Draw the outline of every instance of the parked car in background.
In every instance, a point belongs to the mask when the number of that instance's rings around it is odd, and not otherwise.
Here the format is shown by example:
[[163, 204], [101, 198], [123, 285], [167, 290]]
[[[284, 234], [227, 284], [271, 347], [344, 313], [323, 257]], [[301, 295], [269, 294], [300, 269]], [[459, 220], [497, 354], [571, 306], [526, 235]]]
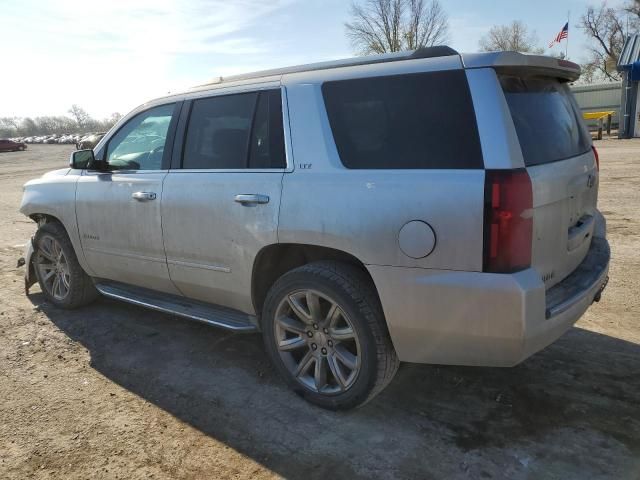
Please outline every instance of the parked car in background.
[[66, 133], [62, 134], [53, 134], [42, 136], [15, 137], [9, 139], [16, 142], [28, 143], [63, 144], [78, 144], [81, 139], [95, 135], [94, 133], [81, 135], [79, 134], [73, 134]]
[[62, 144], [73, 144], [77, 143], [77, 142], [73, 135], [69, 134], [63, 134], [57, 139], [57, 143]]
[[400, 362], [511, 367], [550, 344], [568, 330], [600, 296], [607, 281], [610, 254], [604, 218], [597, 208], [599, 160], [568, 85], [580, 76], [580, 66], [567, 60], [508, 52], [461, 55], [446, 46], [242, 75], [148, 102], [124, 117], [93, 150], [74, 151], [70, 167], [26, 183], [20, 211], [39, 224], [26, 253], [26, 287], [37, 280], [49, 303], [62, 308], [77, 308], [102, 295], [237, 331], [262, 331], [266, 351], [288, 385], [301, 396], [323, 408], [344, 409], [364, 404], [392, 380]]
[[21, 151], [26, 149], [27, 145], [24, 143], [11, 140], [7, 139], [0, 139], [0, 151]]
[[107, 133], [104, 132], [100, 133], [93, 133], [86, 136], [81, 139], [77, 142], [76, 147], [79, 150], [87, 149], [91, 149], [95, 147], [105, 135]]

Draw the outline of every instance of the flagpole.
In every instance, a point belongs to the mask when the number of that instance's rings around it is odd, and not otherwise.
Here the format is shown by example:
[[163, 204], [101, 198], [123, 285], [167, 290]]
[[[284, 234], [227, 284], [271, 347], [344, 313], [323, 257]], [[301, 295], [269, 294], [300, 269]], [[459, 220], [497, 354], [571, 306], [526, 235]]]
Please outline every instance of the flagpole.
[[565, 48], [565, 59], [569, 60], [568, 59], [568, 56], [569, 32], [570, 12], [571, 11], [568, 11], [567, 24], [567, 34]]

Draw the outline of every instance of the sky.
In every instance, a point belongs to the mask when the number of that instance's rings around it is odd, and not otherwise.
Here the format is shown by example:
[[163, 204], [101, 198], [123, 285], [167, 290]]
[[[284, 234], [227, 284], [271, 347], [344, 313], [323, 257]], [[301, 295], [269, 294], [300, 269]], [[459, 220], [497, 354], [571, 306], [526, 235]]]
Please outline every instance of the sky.
[[[108, 117], [113, 112], [125, 113], [149, 99], [196, 85], [214, 77], [353, 56], [353, 50], [345, 34], [344, 23], [349, 20], [349, 0], [0, 0], [0, 117], [13, 116], [65, 115], [72, 104], [78, 104], [96, 118]], [[569, 58], [577, 62], [584, 58], [587, 39], [575, 26], [588, 5], [599, 4], [601, 0], [440, 0], [450, 20], [450, 46], [461, 52], [477, 52], [479, 40], [492, 25], [521, 20], [537, 33], [540, 45], [546, 47], [566, 22], [570, 10]]]

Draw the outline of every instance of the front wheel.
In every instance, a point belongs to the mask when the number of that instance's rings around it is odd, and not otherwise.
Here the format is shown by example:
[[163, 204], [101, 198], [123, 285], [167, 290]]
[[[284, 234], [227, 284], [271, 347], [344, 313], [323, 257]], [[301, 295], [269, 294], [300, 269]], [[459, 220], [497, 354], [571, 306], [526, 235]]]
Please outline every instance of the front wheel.
[[59, 307], [67, 309], [73, 309], [88, 304], [99, 295], [91, 279], [84, 271], [78, 261], [70, 240], [64, 228], [60, 223], [50, 222], [40, 226], [34, 238], [34, 268], [41, 290], [50, 302]]
[[321, 407], [335, 410], [352, 408], [364, 404], [378, 393], [390, 382], [398, 368], [399, 362], [391, 343], [378, 297], [368, 276], [355, 266], [336, 262], [316, 262], [295, 269], [282, 276], [271, 288], [265, 302], [262, 319], [263, 332], [266, 348], [276, 367], [293, 390], [307, 400]]

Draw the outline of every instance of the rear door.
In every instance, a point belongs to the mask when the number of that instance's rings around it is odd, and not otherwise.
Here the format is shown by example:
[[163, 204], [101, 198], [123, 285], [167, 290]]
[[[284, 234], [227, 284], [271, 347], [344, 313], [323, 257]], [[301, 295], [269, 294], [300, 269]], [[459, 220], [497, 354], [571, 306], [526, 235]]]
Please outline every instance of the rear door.
[[554, 285], [571, 273], [584, 258], [589, 248], [594, 231], [597, 191], [598, 174], [590, 136], [582, 120], [580, 111], [566, 83], [551, 77], [524, 74], [520, 71], [519, 75], [499, 74], [499, 78], [514, 124], [526, 168], [531, 179], [533, 192], [533, 227], [532, 264], [540, 273], [547, 287]]
[[171, 170], [164, 183], [162, 206], [164, 241], [170, 276], [175, 285], [185, 296], [251, 313], [251, 280], [253, 263], [258, 252], [266, 245], [277, 243], [277, 226], [283, 175], [286, 167], [283, 134], [283, 112], [280, 89], [219, 95], [191, 100], [185, 104], [183, 138], [176, 138], [176, 168]]

